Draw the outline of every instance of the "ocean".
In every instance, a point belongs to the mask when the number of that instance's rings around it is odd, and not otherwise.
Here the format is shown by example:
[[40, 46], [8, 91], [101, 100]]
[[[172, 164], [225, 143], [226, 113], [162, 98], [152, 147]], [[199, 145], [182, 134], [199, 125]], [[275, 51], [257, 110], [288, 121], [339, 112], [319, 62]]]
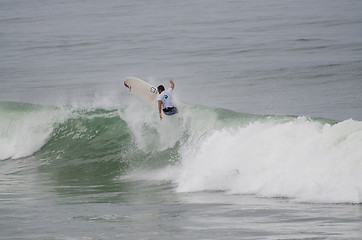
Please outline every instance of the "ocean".
[[[115, 239], [362, 239], [362, 0], [308, 0], [224, 0], [173, 1], [81, 0], [0, 0], [0, 239], [88, 240]], [[174, 97], [179, 113], [160, 122], [157, 111], [131, 95], [123, 86], [123, 80], [130, 76], [138, 77], [156, 86], [162, 84], [167, 87], [171, 78], [175, 83]]]

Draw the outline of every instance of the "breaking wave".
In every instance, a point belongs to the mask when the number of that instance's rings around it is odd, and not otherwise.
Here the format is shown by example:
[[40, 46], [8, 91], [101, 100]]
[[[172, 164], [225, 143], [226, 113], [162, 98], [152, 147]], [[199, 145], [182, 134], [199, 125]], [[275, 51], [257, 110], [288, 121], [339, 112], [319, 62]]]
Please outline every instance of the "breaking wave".
[[23, 158], [29, 161], [38, 161], [43, 172], [61, 169], [62, 177], [66, 176], [71, 181], [73, 176], [77, 176], [77, 180], [83, 179], [85, 185], [94, 178], [98, 181], [117, 178], [169, 181], [174, 182], [176, 192], [211, 191], [223, 191], [227, 194], [251, 194], [263, 197], [286, 197], [296, 201], [309, 202], [342, 203], [362, 203], [362, 122], [351, 119], [339, 122], [322, 119], [312, 119], [305, 117], [252, 115], [233, 112], [229, 110], [184, 104], [180, 109], [180, 114], [159, 121], [157, 113], [149, 109], [130, 106], [118, 109], [78, 109], [9, 102], [0, 102], [0, 160], [7, 160]]

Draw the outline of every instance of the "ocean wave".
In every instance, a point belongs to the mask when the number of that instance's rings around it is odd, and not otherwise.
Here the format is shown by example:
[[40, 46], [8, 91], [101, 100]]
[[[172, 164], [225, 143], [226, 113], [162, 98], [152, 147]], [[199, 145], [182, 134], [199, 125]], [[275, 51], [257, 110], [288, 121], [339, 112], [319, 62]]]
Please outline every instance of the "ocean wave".
[[54, 129], [54, 123], [60, 122], [64, 120], [68, 114], [68, 112], [51, 107], [47, 107], [25, 103], [7, 102], [0, 102], [0, 159], [14, 158], [15, 159], [31, 155], [43, 146], [51, 135]]
[[225, 129], [215, 131], [207, 137], [197, 147], [197, 151], [185, 150], [182, 155], [182, 165], [179, 169], [179, 175], [173, 179], [178, 185], [178, 191], [182, 192], [212, 190], [222, 190], [232, 194], [254, 194], [265, 197], [285, 197], [292, 198], [297, 201], [314, 202], [343, 202], [362, 203], [362, 139], [362, 122], [347, 120], [333, 125], [325, 124], [301, 117], [282, 123], [271, 120], [264, 122], [257, 121], [233, 130]]
[[223, 109], [185, 104], [179, 106], [180, 114], [160, 121], [156, 112], [151, 109], [132, 105], [116, 109], [77, 109], [65, 107], [56, 107], [19, 103], [0, 102], [0, 159], [15, 159], [29, 156], [38, 161], [40, 172], [56, 174], [58, 181], [75, 181], [79, 184], [95, 184], [116, 178], [133, 178], [149, 180], [172, 181], [176, 192], [211, 191], [223, 191], [227, 194], [252, 194], [264, 197], [284, 197], [304, 202], [353, 203], [362, 203], [362, 126], [362, 122], [351, 119], [339, 122], [322, 119], [311, 119], [306, 117], [253, 115], [238, 113]]

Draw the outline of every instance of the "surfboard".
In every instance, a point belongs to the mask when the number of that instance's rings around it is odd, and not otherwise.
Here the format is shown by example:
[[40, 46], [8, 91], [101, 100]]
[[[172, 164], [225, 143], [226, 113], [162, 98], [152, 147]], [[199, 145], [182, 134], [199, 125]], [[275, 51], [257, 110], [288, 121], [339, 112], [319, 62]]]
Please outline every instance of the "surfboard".
[[130, 93], [151, 106], [152, 107], [157, 107], [157, 94], [158, 96], [157, 88], [146, 82], [138, 78], [134, 77], [127, 77], [124, 81], [124, 85]]

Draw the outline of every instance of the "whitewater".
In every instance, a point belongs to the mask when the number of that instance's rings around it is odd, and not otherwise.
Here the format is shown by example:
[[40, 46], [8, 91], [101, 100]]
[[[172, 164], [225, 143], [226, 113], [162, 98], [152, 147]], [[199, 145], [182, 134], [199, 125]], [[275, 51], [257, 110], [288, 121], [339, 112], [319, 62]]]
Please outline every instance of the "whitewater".
[[[175, 183], [177, 192], [211, 191], [223, 191], [227, 194], [251, 194], [264, 197], [285, 197], [301, 202], [346, 203], [362, 203], [362, 122], [351, 119], [339, 122], [322, 119], [312, 119], [304, 117], [254, 115], [237, 113], [227, 110], [186, 104], [178, 117], [159, 122], [155, 116], [156, 112], [147, 109], [134, 113], [131, 107], [111, 110], [103, 109], [92, 110], [50, 107], [37, 105], [6, 102], [0, 104], [1, 118], [1, 159], [16, 159], [29, 156], [37, 157], [46, 155], [46, 161], [61, 164], [69, 158], [74, 160], [70, 165], [76, 164], [80, 161], [94, 161], [101, 162], [105, 159], [118, 160], [125, 164], [122, 177], [128, 177], [146, 180], [167, 180]], [[166, 151], [171, 157], [163, 156]]]

